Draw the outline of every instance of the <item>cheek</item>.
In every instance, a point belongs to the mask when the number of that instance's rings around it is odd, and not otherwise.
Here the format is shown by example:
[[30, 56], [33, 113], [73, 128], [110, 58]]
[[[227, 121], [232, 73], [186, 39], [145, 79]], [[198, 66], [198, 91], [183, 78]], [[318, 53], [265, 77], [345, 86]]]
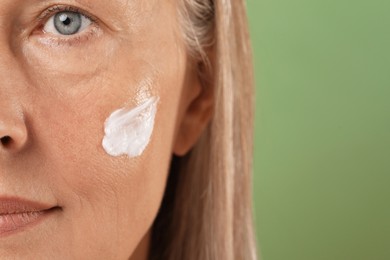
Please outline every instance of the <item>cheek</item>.
[[[143, 153], [133, 159], [126, 156], [111, 156], [103, 149], [102, 142], [104, 138], [104, 123], [111, 113], [139, 94], [136, 87], [145, 85], [142, 80], [145, 73], [133, 70], [135, 80], [126, 80], [123, 73], [116, 71], [108, 71], [88, 81], [72, 85], [68, 81], [58, 82], [56, 78], [46, 77], [46, 83], [51, 86], [50, 91], [41, 90], [34, 99], [41, 100], [40, 105], [34, 107], [37, 120], [34, 120], [33, 129], [39, 129], [37, 142], [44, 146], [44, 156], [50, 164], [53, 174], [52, 181], [58, 193], [58, 202], [80, 222], [69, 222], [67, 226], [75, 237], [95, 236], [99, 234], [102, 244], [106, 243], [107, 237], [117, 237], [124, 240], [112, 242], [119, 245], [125, 241], [136, 245], [137, 241], [150, 226], [157, 213], [164, 191], [170, 160], [174, 128], [180, 91], [180, 79], [169, 74], [155, 83], [155, 93], [160, 99], [157, 106], [154, 127], [149, 143]], [[95, 89], [87, 94], [66, 91], [70, 88], [77, 89]], [[127, 82], [132, 82], [133, 90], [126, 89]], [[93, 226], [89, 224], [92, 218], [97, 224]], [[117, 75], [118, 79], [113, 81], [113, 75]], [[97, 241], [91, 237], [91, 241]]]
[[[70, 235], [77, 245], [85, 245], [85, 241], [91, 241], [91, 249], [101, 244], [103, 248], [108, 248], [107, 243], [112, 243], [112, 248], [116, 248], [125, 244], [136, 245], [152, 223], [162, 199], [169, 167], [177, 114], [183, 80], [185, 60], [184, 56], [178, 61], [171, 57], [176, 57], [175, 46], [166, 46], [166, 55], [162, 55], [160, 45], [146, 46], [141, 44], [136, 48], [129, 50], [128, 46], [123, 46], [119, 49], [111, 48], [115, 54], [95, 49], [99, 55], [91, 51], [76, 53], [46, 52], [37, 47], [25, 49], [31, 82], [35, 89], [33, 96], [34, 102], [30, 109], [35, 118], [32, 122], [32, 128], [36, 133], [36, 141], [41, 147], [42, 155], [49, 164], [45, 166], [53, 173], [50, 178], [60, 204], [69, 215], [63, 233]], [[159, 97], [153, 130], [148, 144], [138, 157], [112, 156], [105, 151], [102, 145], [104, 137], [104, 123], [111, 113], [124, 106], [133, 107], [137, 105], [132, 99], [139, 94], [138, 86], [151, 86], [152, 95]], [[145, 78], [153, 78], [156, 68], [159, 74], [152, 83], [145, 83]], [[78, 57], [90, 57], [85, 61]], [[83, 237], [83, 241], [75, 242]]]
[[[26, 46], [25, 51], [29, 64], [32, 85], [36, 87], [35, 98], [41, 105], [33, 107], [38, 119], [34, 121], [36, 129], [46, 129], [37, 135], [44, 146], [48, 147], [47, 155], [63, 173], [58, 175], [77, 193], [93, 192], [98, 187], [102, 190], [98, 192], [114, 193], [118, 184], [128, 183], [127, 177], [140, 173], [148, 174], [141, 160], [149, 167], [156, 165], [151, 171], [157, 172], [161, 171], [160, 164], [169, 162], [172, 135], [179, 91], [171, 91], [180, 88], [181, 79], [177, 80], [177, 72], [165, 62], [157, 63], [155, 58], [152, 67], [150, 62], [145, 62], [138, 58], [129, 61], [129, 57], [137, 57], [127, 46], [115, 49], [115, 54], [108, 59], [106, 55], [78, 54], [77, 48], [66, 55], [49, 48], [41, 48], [32, 44], [34, 48]], [[145, 89], [160, 98], [156, 112], [155, 125], [146, 151], [137, 158], [118, 158], [107, 154], [102, 145], [104, 134], [104, 123], [111, 113], [125, 105], [131, 107], [135, 105], [133, 98], [140, 94], [139, 88]], [[144, 79], [152, 79], [156, 73], [154, 68], [162, 68], [159, 72], [162, 76], [149, 82]], [[90, 57], [94, 61], [81, 59], [78, 57]], [[89, 201], [93, 199], [95, 195], [90, 195]], [[99, 46], [108, 46], [108, 44], [100, 44]]]
[[[42, 125], [51, 125], [51, 130], [40, 136], [41, 140], [47, 149], [43, 149], [51, 165], [53, 174], [52, 180], [58, 195], [60, 205], [64, 205], [64, 211], [71, 216], [64, 232], [71, 232], [74, 239], [83, 238], [104, 245], [112, 243], [111, 249], [121, 245], [125, 242], [129, 245], [136, 245], [139, 239], [150, 227], [160, 205], [164, 190], [169, 166], [171, 151], [171, 143], [174, 120], [174, 106], [167, 106], [167, 102], [162, 101], [157, 110], [154, 129], [149, 143], [145, 150], [140, 156], [133, 158], [125, 156], [114, 157], [106, 153], [101, 145], [104, 135], [103, 126], [107, 112], [99, 111], [99, 107], [85, 108], [84, 113], [77, 113], [74, 107], [52, 108], [50, 113], [46, 113], [45, 122], [41, 121]], [[167, 100], [166, 95], [160, 100]], [[71, 219], [78, 219], [77, 223]], [[116, 237], [121, 241], [115, 241]], [[101, 238], [96, 240], [95, 236]], [[91, 225], [92, 220], [95, 224]]]

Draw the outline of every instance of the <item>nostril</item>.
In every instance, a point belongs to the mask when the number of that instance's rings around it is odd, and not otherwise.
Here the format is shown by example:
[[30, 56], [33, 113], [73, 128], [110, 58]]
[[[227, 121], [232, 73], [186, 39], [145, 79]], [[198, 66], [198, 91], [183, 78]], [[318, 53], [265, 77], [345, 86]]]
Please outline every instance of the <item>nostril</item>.
[[9, 145], [10, 144], [12, 140], [10, 136], [5, 136], [0, 139], [2, 144], [5, 146]]

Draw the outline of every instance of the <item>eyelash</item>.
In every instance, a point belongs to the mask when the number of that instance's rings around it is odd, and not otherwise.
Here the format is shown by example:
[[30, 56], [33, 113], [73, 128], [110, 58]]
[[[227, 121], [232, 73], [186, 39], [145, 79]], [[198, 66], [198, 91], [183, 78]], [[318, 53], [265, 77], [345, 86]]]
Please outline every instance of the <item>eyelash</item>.
[[40, 33], [43, 33], [43, 28], [45, 24], [49, 19], [51, 17], [58, 13], [66, 11], [75, 12], [80, 14], [88, 18], [91, 22], [90, 27], [95, 27], [91, 29], [90, 28], [86, 29], [87, 32], [83, 32], [68, 36], [60, 37], [51, 37], [56, 38], [55, 41], [59, 44], [65, 44], [70, 45], [82, 43], [82, 42], [87, 40], [96, 33], [96, 29], [98, 29], [99, 22], [97, 18], [85, 11], [76, 7], [72, 6], [58, 5], [50, 7], [44, 11], [40, 16], [39, 14], [38, 20], [40, 24], [39, 29]]

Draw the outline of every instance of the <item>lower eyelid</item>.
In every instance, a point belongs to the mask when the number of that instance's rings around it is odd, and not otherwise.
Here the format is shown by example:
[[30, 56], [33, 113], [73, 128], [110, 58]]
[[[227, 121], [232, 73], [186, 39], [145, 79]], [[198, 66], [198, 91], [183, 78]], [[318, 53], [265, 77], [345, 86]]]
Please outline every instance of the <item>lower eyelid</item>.
[[71, 46], [80, 45], [84, 43], [86, 43], [94, 38], [99, 38], [102, 34], [103, 33], [101, 29], [95, 24], [91, 23], [88, 28], [81, 32], [73, 35], [67, 36], [63, 36], [50, 33], [46, 33], [41, 30], [41, 32], [36, 34], [35, 37], [39, 37], [38, 41], [46, 45], [55, 46]]

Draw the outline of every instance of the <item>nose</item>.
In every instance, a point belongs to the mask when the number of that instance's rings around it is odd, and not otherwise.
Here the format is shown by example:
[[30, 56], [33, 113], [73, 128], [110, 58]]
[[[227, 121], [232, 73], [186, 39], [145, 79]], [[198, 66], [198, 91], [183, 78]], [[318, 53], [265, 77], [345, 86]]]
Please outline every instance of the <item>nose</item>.
[[14, 153], [19, 151], [25, 147], [27, 140], [27, 128], [25, 122], [25, 118], [21, 101], [27, 92], [26, 76], [25, 76], [15, 53], [18, 48], [10, 45], [9, 40], [5, 35], [7, 35], [0, 25], [0, 157], [6, 153]]
[[[0, 156], [6, 153], [17, 152], [24, 148], [27, 142], [28, 138], [24, 112], [22, 104], [26, 103], [25, 99], [27, 91], [26, 76], [21, 63], [22, 52], [20, 46], [18, 45], [19, 41], [15, 41], [13, 26], [10, 25], [6, 27], [0, 26]], [[4, 23], [5, 16], [0, 15], [0, 25]], [[0, 14], [4, 13], [5, 8], [0, 8]]]
[[10, 153], [10, 152], [14, 153], [21, 150], [25, 147], [28, 138], [26, 124], [22, 113], [18, 111], [16, 104], [4, 104], [4, 102], [0, 102], [0, 154], [6, 152]]

